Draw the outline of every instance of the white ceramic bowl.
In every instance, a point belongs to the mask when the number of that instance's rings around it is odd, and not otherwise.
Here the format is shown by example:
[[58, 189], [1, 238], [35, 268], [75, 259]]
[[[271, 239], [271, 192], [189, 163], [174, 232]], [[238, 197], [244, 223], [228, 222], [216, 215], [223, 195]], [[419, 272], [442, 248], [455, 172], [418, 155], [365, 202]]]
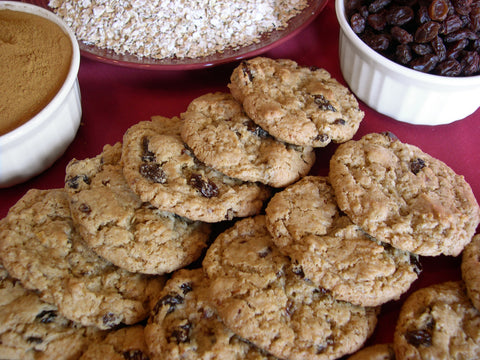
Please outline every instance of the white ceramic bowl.
[[352, 30], [345, 16], [344, 0], [335, 0], [336, 14], [340, 26], [339, 45], [340, 66], [344, 79], [356, 96], [370, 107], [383, 114], [403, 122], [426, 125], [437, 125], [450, 123], [465, 118], [476, 110], [480, 105], [480, 76], [460, 77], [447, 77], [429, 74], [407, 68], [392, 61], [373, 50], [360, 39]]
[[78, 43], [73, 33], [61, 19], [51, 12], [38, 6], [25, 3], [10, 1], [0, 1], [0, 10], [6, 9], [35, 14], [47, 18], [61, 27], [71, 40], [73, 53], [69, 72], [62, 86], [50, 103], [31, 119], [19, 127], [5, 134], [0, 137], [0, 187], [8, 187], [25, 181], [47, 169], [63, 154], [76, 135], [82, 115], [80, 90], [77, 77], [80, 61], [80, 55]]

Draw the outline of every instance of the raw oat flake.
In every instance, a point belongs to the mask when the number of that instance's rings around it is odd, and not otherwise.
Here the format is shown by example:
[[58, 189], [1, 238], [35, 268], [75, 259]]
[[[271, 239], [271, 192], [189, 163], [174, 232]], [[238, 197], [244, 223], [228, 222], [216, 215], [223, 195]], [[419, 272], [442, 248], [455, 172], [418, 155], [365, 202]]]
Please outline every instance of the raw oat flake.
[[302, 11], [309, 3], [305, 0], [243, 0], [239, 1], [209, 0], [197, 1], [181, 0], [50, 0], [49, 5], [74, 31], [78, 40], [102, 48], [110, 49], [119, 54], [133, 54], [140, 58], [147, 57], [156, 59], [175, 58], [191, 58], [202, 57], [222, 52], [227, 48], [233, 49], [259, 42], [261, 34], [286, 27], [288, 20]]

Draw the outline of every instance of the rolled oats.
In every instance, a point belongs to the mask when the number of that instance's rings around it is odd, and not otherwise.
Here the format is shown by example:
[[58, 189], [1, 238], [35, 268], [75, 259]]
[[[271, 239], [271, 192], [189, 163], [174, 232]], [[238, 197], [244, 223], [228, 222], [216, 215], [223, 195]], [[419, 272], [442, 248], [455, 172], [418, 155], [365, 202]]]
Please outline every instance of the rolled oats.
[[176, 58], [197, 58], [223, 52], [226, 48], [237, 48], [259, 42], [260, 36], [264, 33], [279, 29], [285, 28], [289, 19], [301, 12], [308, 4], [308, 0], [243, 0], [239, 1], [213, 0], [150, 0], [50, 0], [49, 5], [74, 31], [78, 39], [85, 43], [112, 50], [119, 54], [134, 54], [139, 57], [150, 57], [155, 59]]

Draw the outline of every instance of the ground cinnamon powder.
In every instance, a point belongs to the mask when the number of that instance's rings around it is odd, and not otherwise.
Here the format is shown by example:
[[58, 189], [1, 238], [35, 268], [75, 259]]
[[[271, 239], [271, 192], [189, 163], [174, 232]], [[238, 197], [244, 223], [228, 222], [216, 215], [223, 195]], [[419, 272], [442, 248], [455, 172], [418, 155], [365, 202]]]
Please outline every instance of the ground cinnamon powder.
[[48, 104], [61, 87], [68, 73], [72, 56], [72, 46], [69, 38], [58, 25], [45, 18], [32, 14], [9, 10], [0, 10], [0, 135], [5, 134], [29, 120]]

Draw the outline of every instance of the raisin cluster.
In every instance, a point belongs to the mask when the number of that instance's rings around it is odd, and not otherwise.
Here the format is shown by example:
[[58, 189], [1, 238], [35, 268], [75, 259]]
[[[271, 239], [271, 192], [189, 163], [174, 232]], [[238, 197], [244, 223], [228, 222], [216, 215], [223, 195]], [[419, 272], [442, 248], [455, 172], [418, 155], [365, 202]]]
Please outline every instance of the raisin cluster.
[[346, 0], [346, 11], [352, 30], [371, 48], [395, 62], [416, 70], [437, 75], [454, 77], [480, 75], [480, 0]]

